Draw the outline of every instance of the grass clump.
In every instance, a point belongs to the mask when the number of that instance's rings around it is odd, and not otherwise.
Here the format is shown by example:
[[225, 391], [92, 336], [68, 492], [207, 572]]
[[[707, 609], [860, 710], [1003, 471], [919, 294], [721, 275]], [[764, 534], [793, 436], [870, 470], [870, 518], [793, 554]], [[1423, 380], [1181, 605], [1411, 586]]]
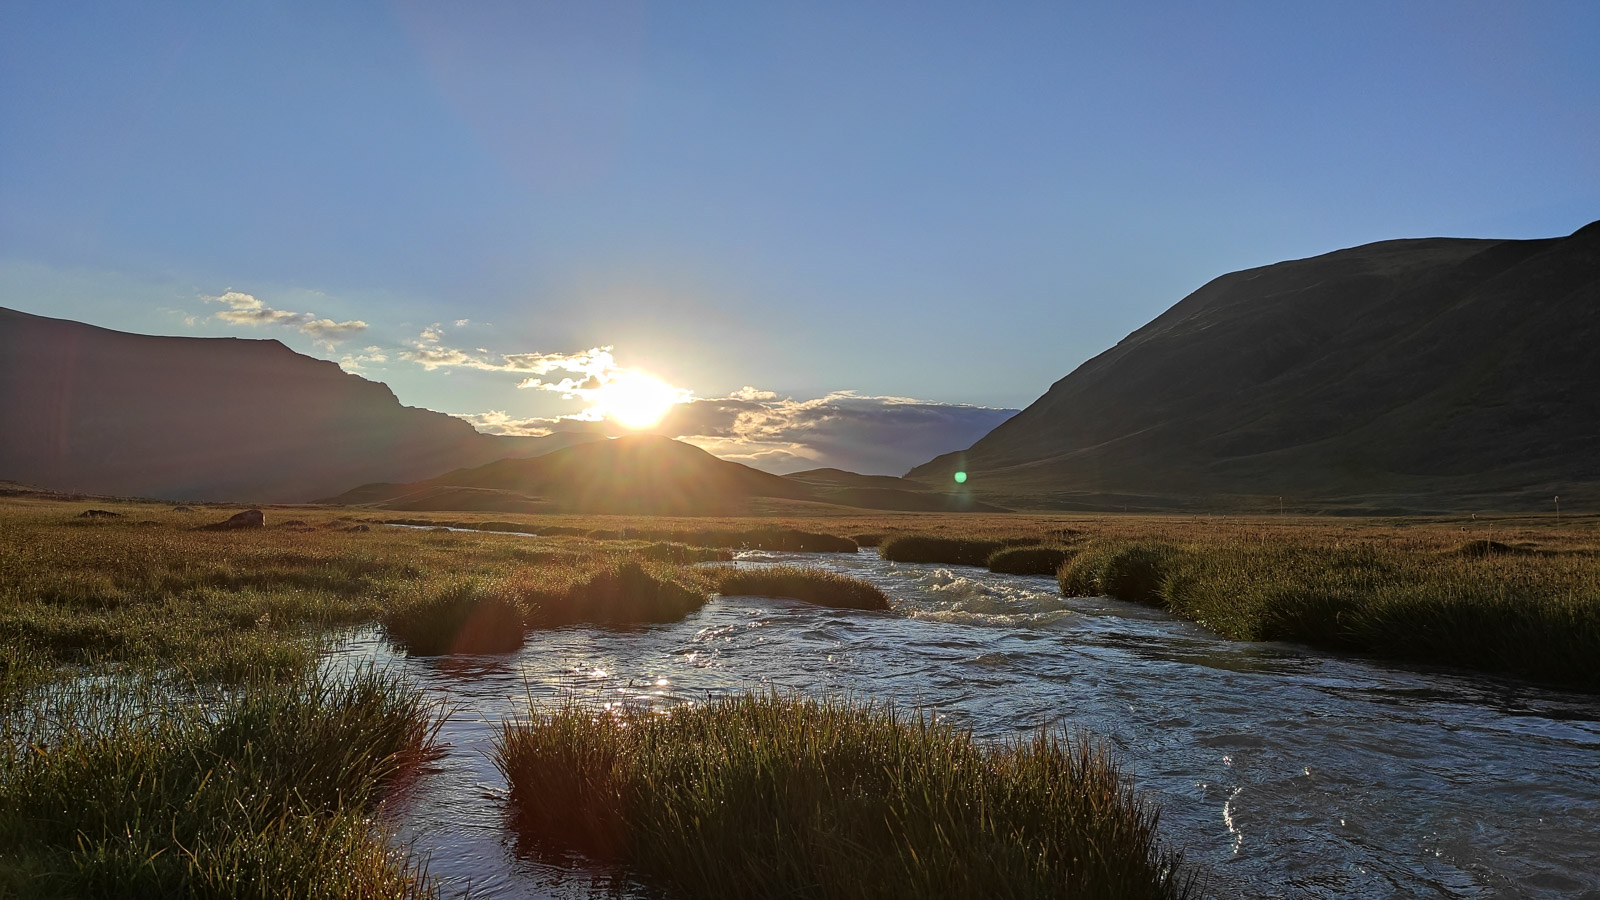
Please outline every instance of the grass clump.
[[667, 716], [641, 711], [609, 715], [570, 706], [504, 726], [494, 748], [495, 762], [506, 775], [518, 831], [530, 843], [620, 862], [680, 896], [757, 898], [1180, 897], [1190, 892], [1177, 857], [1157, 846], [1157, 812], [1131, 793], [1104, 752], [1093, 744], [1050, 735], [989, 748], [947, 725], [906, 718], [891, 708], [779, 696], [744, 696], [676, 710]]
[[995, 551], [989, 557], [986, 564], [991, 571], [1004, 574], [1054, 576], [1072, 555], [1073, 551], [1057, 547], [1007, 547]]
[[105, 682], [52, 686], [22, 714], [7, 718], [0, 760], [0, 846], [6, 846], [6, 865], [0, 868], [0, 892], [27, 896], [408, 898], [434, 896], [433, 888], [420, 870], [390, 849], [370, 821], [386, 784], [414, 760], [429, 753], [435, 726], [421, 692], [368, 671], [341, 678], [310, 674], [287, 682], [253, 681], [221, 697], [187, 699], [155, 681], [124, 676]]
[[992, 539], [960, 536], [954, 537], [909, 534], [886, 537], [878, 546], [879, 556], [889, 561], [907, 563], [931, 563], [957, 565], [986, 566], [990, 557], [998, 551], [1013, 546], [1022, 546], [1039, 543], [1038, 539], [1028, 538]]
[[1127, 601], [1159, 605], [1163, 602], [1163, 590], [1169, 569], [1179, 553], [1178, 548], [1165, 542], [1133, 541], [1111, 544], [1091, 545], [1075, 556], [1060, 570], [1059, 579], [1062, 592], [1069, 596], [1087, 596], [1104, 595]]
[[1154, 604], [1236, 640], [1283, 640], [1388, 658], [1465, 667], [1591, 691], [1600, 690], [1600, 671], [1592, 662], [1600, 652], [1600, 568], [1594, 555], [1547, 553], [1466, 546], [1409, 545], [1393, 541], [1306, 541], [1256, 536], [1249, 540], [1212, 539], [1183, 542], [1105, 539], [1092, 542], [1060, 570], [1060, 590], [1068, 596], [1103, 595]]
[[540, 573], [546, 580], [533, 591], [530, 624], [542, 627], [582, 623], [603, 624], [655, 623], [676, 621], [701, 608], [709, 599], [709, 592], [703, 580], [691, 571], [671, 565], [626, 558], [608, 560], [595, 568]]
[[379, 619], [386, 635], [414, 655], [475, 654], [510, 653], [522, 647], [531, 605], [522, 587], [514, 581], [470, 575], [455, 575], [437, 582], [407, 585], [401, 594], [393, 598]]
[[710, 577], [721, 594], [788, 598], [828, 607], [862, 610], [888, 610], [890, 602], [882, 590], [869, 582], [835, 572], [799, 566], [782, 565], [754, 568], [727, 567], [712, 569]]

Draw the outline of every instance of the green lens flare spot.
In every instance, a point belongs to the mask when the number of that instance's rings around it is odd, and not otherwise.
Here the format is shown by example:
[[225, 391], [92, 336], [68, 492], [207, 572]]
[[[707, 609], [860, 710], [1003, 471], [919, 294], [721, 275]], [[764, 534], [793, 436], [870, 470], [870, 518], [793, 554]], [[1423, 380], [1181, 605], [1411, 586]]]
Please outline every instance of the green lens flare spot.
[[957, 471], [954, 475], [954, 479], [956, 483], [961, 484], [967, 482], [967, 473], [963, 471]]

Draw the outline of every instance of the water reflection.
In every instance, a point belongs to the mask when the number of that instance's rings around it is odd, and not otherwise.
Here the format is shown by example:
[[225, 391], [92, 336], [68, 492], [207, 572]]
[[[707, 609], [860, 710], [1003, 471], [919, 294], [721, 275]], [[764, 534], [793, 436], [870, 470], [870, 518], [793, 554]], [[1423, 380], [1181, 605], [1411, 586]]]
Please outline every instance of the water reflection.
[[1231, 643], [1148, 608], [1101, 598], [1060, 598], [1051, 579], [993, 575], [981, 570], [885, 563], [867, 551], [857, 555], [753, 554], [742, 564], [801, 561], [869, 578], [895, 598], [890, 615], [819, 609], [787, 600], [721, 597], [679, 623], [624, 630], [574, 627], [534, 633], [517, 653], [501, 657], [417, 658], [398, 656], [368, 630], [345, 643], [339, 660], [373, 659], [397, 666], [457, 707], [442, 733], [451, 751], [394, 805], [403, 838], [431, 855], [431, 872], [476, 897], [649, 896], [625, 877], [519, 848], [504, 820], [502, 780], [485, 755], [499, 723], [535, 705], [570, 701], [664, 709], [729, 692], [777, 688], [885, 699], [943, 714], [982, 737], [1001, 738], [1059, 723], [1090, 729], [1111, 741], [1137, 785], [1163, 803], [1163, 835], [1205, 870], [1218, 896], [1390, 897], [1566, 897], [1599, 891], [1600, 700], [1461, 672], [1391, 665], [1286, 646]]

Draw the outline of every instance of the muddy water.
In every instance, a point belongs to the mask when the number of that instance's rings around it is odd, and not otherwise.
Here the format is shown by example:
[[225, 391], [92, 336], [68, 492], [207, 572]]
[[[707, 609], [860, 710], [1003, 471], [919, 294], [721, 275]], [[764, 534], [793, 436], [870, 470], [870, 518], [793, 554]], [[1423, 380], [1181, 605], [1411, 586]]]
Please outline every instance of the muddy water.
[[533, 633], [521, 652], [503, 657], [412, 659], [397, 654], [373, 632], [358, 633], [336, 654], [339, 661], [375, 660], [401, 670], [457, 709], [443, 730], [449, 753], [393, 804], [402, 837], [430, 859], [430, 870], [450, 889], [481, 897], [649, 896], [636, 886], [569, 861], [541, 860], [521, 850], [505, 827], [500, 799], [505, 786], [485, 754], [497, 724], [535, 705], [576, 697], [592, 703], [666, 706], [767, 686], [892, 700], [950, 718], [986, 738], [1003, 738], [1058, 724], [1089, 730], [1114, 743], [1127, 775], [1161, 804], [1164, 840], [1184, 850], [1218, 897], [1600, 897], [1600, 700], [1461, 673], [1375, 663], [1286, 645], [1233, 643], [1151, 609], [1101, 598], [1060, 598], [1051, 579], [1001, 576], [978, 569], [885, 563], [865, 550], [855, 555], [746, 553], [739, 565], [802, 562], [868, 578], [896, 599], [891, 614], [833, 611], [777, 599], [724, 596], [680, 623], [627, 630], [572, 628]]

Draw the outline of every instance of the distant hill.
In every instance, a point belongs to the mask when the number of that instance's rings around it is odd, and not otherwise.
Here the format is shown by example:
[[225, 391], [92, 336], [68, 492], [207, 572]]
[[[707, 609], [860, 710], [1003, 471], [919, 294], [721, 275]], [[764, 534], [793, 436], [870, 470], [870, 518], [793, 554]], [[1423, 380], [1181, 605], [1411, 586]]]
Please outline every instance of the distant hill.
[[1349, 510], [1549, 510], [1557, 494], [1566, 508], [1600, 506], [1600, 222], [1566, 237], [1540, 240], [1417, 239], [1388, 241], [1220, 276], [1052, 386], [1044, 396], [963, 452], [944, 455], [907, 474], [922, 483], [944, 484], [960, 469], [977, 496], [1026, 506], [1148, 509], [1279, 508]]
[[277, 341], [137, 335], [0, 308], [0, 477], [48, 489], [108, 495], [292, 503], [326, 496], [365, 481], [405, 481], [509, 456], [528, 456], [593, 438], [579, 435], [521, 438], [484, 435], [462, 420], [427, 410], [402, 406], [386, 386], [344, 372], [336, 364], [298, 354]]
[[[718, 458], [697, 447], [660, 436], [637, 435], [573, 446], [530, 459], [506, 459], [416, 482], [366, 484], [323, 501], [342, 505], [365, 505], [397, 510], [454, 510], [682, 515], [723, 515], [749, 512], [751, 501], [759, 498], [826, 503], [876, 509], [919, 509], [956, 512], [972, 507], [965, 499], [925, 491], [820, 487], [789, 476], [781, 477]], [[872, 477], [840, 473], [857, 479]]]
[[950, 491], [954, 484], [941, 484], [931, 488], [927, 484], [893, 476], [864, 475], [833, 468], [820, 468], [787, 474], [783, 477], [810, 486], [820, 498], [837, 505], [874, 509], [901, 511], [932, 511], [995, 512], [1006, 511], [1003, 507], [977, 500], [968, 492], [960, 490]]

